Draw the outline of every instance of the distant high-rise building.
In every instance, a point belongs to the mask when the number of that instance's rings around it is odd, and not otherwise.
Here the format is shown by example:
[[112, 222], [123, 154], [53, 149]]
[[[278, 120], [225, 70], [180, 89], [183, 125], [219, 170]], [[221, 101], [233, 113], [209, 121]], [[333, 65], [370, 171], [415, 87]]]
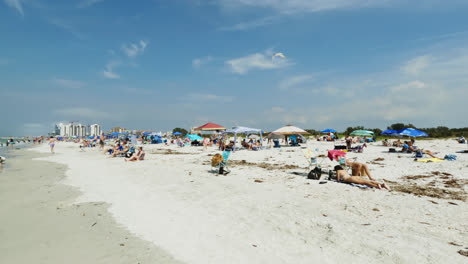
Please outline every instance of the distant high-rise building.
[[[58, 128], [59, 132], [58, 135], [65, 137], [69, 137], [73, 136], [82, 137], [86, 136], [92, 132], [88, 133], [87, 132], [87, 127], [81, 124], [72, 122], [71, 123], [65, 124], [61, 123], [56, 125], [56, 129]], [[94, 131], [96, 131], [96, 125], [97, 127], [97, 131], [100, 131], [100, 126], [96, 124], [91, 126], [95, 127], [94, 128]]]
[[101, 134], [101, 130], [100, 125], [96, 124], [94, 124], [89, 126], [89, 135], [92, 136], [99, 136]]

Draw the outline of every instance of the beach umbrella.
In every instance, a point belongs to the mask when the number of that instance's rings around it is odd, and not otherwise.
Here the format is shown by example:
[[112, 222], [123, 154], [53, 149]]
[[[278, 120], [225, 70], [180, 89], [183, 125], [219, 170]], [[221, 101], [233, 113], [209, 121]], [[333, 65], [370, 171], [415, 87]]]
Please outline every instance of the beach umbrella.
[[187, 137], [185, 138], [189, 138], [191, 141], [197, 140], [201, 140], [205, 139], [200, 136], [195, 134], [189, 134], [185, 136]]
[[319, 132], [321, 133], [336, 133], [336, 130], [332, 129], [325, 129], [321, 131]]
[[182, 135], [182, 133], [178, 132], [174, 132], [173, 135], [177, 136], [178, 135]]
[[428, 134], [422, 131], [412, 128], [406, 128], [397, 132], [397, 134], [402, 136], [417, 137], [428, 137]]
[[397, 131], [395, 130], [389, 129], [384, 131], [380, 134], [383, 135], [391, 136], [397, 134]]
[[273, 133], [283, 135], [297, 135], [302, 134], [302, 135], [306, 134], [310, 134], [308, 132], [302, 129], [291, 125], [287, 125], [287, 126], [280, 128], [274, 131], [273, 132]]
[[261, 138], [257, 135], [251, 135], [247, 138], [252, 139], [256, 139]]
[[270, 133], [267, 137], [270, 139], [280, 139], [284, 138], [284, 136], [280, 134], [276, 133], [272, 133], [274, 132]]
[[351, 133], [350, 134], [350, 135], [355, 136], [374, 136], [374, 132], [373, 131], [363, 130], [356, 130]]

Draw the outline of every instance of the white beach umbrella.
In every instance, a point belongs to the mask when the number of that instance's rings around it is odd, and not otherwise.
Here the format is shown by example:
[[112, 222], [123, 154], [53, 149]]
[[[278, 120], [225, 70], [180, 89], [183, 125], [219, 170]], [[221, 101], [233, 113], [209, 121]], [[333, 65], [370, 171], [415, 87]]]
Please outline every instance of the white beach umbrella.
[[308, 132], [302, 129], [291, 125], [287, 125], [287, 126], [280, 128], [272, 132], [272, 133], [284, 135], [300, 135], [309, 134]]

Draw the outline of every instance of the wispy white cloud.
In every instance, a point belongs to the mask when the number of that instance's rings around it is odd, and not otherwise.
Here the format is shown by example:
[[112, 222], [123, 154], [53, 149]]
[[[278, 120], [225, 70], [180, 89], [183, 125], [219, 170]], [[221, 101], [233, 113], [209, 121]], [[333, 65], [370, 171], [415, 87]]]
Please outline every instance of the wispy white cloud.
[[48, 19], [48, 22], [53, 25], [70, 33], [74, 36], [79, 39], [83, 39], [85, 38], [84, 34], [83, 34], [80, 32], [73, 26], [68, 22], [64, 20], [56, 18], [51, 18], [53, 19]]
[[86, 86], [86, 83], [81, 81], [71, 80], [59, 78], [54, 77], [53, 79], [52, 77], [52, 83], [53, 83], [63, 88], [74, 89], [78, 89], [83, 87]]
[[22, 16], [24, 16], [24, 13], [21, 0], [4, 0], [5, 3], [12, 8], [16, 9], [21, 15]]
[[218, 0], [217, 2], [225, 8], [228, 9], [233, 9], [245, 7], [252, 7], [270, 9], [282, 14], [291, 14], [309, 12], [315, 12], [338, 9], [353, 8], [353, 9], [366, 7], [383, 5], [391, 1], [385, 0], [380, 1], [358, 0], [291, 0], [287, 1], [283, 0]]
[[62, 117], [70, 119], [73, 118], [83, 118], [93, 120], [111, 119], [115, 118], [109, 113], [98, 110], [92, 108], [82, 107], [69, 107], [71, 108], [67, 108], [55, 110], [55, 113]]
[[229, 60], [224, 63], [229, 67], [232, 72], [239, 74], [245, 74], [252, 70], [267, 70], [284, 68], [292, 65], [289, 59], [283, 58], [273, 57], [274, 53], [270, 50], [265, 51], [267, 52], [261, 53], [255, 53], [247, 56]]
[[84, 8], [89, 7], [93, 5], [97, 4], [104, 1], [105, 0], [82, 0], [82, 1], [78, 3], [77, 7], [80, 8]]
[[121, 62], [119, 61], [110, 61], [110, 62], [106, 64], [105, 70], [103, 71], [103, 75], [105, 78], [112, 79], [119, 79], [120, 77], [120, 75], [114, 72], [114, 68], [115, 68], [121, 65]]
[[280, 82], [279, 87], [280, 90], [287, 90], [289, 89], [305, 83], [307, 83], [313, 80], [314, 79], [314, 75], [310, 74], [307, 74], [303, 75], [299, 75], [288, 78]]
[[193, 59], [192, 62], [192, 67], [196, 69], [199, 69], [200, 67], [213, 61], [215, 59], [211, 56], [205, 56], [207, 57], [197, 58]]
[[430, 65], [431, 61], [431, 57], [427, 55], [423, 56], [421, 56], [410, 60], [404, 65], [403, 65], [402, 69], [406, 74], [415, 75], [419, 74]]
[[240, 31], [252, 29], [272, 24], [278, 21], [281, 18], [278, 16], [270, 16], [268, 17], [264, 17], [259, 19], [255, 19], [250, 21], [241, 22], [231, 26], [228, 26], [220, 27], [219, 30], [224, 31]]
[[121, 49], [129, 58], [134, 58], [139, 55], [143, 54], [149, 42], [145, 41], [142, 40], [137, 43], [130, 43], [129, 45], [125, 44], [122, 44]]
[[234, 97], [232, 96], [228, 96], [218, 95], [206, 93], [193, 93], [188, 95], [188, 99], [193, 102], [229, 102], [233, 101]]

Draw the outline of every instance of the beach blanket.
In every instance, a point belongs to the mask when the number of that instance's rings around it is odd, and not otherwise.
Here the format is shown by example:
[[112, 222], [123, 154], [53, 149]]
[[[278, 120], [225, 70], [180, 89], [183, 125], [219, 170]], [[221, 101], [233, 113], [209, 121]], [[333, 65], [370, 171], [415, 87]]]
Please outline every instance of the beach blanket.
[[435, 163], [445, 161], [440, 159], [435, 158], [431, 158], [429, 159], [418, 159], [415, 161], [426, 163], [430, 162], [434, 162]]

